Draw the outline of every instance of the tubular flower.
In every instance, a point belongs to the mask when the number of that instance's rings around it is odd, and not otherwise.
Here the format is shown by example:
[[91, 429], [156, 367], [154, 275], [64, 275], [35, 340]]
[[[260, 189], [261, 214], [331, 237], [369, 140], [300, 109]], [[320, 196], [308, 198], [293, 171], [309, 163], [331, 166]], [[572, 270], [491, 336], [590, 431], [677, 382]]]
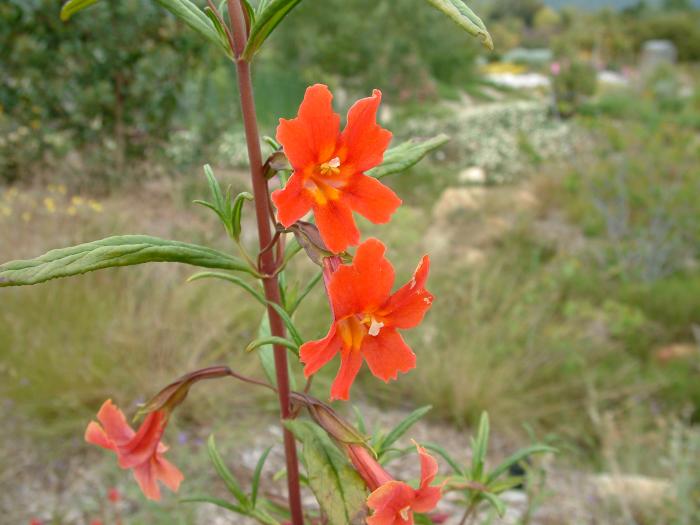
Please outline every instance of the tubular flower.
[[421, 476], [419, 488], [415, 489], [404, 482], [393, 480], [384, 483], [370, 494], [367, 500], [367, 506], [374, 512], [367, 520], [367, 525], [414, 525], [413, 512], [424, 513], [434, 510], [441, 496], [441, 486], [431, 486], [438, 469], [436, 460], [426, 452], [424, 448], [416, 445], [421, 460]]
[[348, 399], [350, 389], [364, 359], [375, 376], [387, 382], [396, 378], [399, 372], [406, 372], [415, 367], [416, 358], [397, 330], [411, 328], [419, 324], [432, 303], [433, 297], [425, 288], [429, 267], [428, 256], [423, 257], [410, 282], [391, 294], [394, 278], [394, 268], [384, 256], [385, 246], [377, 239], [370, 239], [359, 245], [352, 264], [340, 266], [328, 279], [327, 289], [334, 317], [334, 322], [325, 338], [303, 344], [300, 350], [300, 357], [305, 366], [304, 373], [307, 378], [315, 373], [339, 353], [341, 357], [340, 368], [331, 388], [331, 399]]
[[173, 491], [177, 491], [184, 477], [180, 471], [162, 456], [168, 448], [160, 441], [167, 423], [167, 414], [163, 411], [156, 411], [148, 414], [136, 433], [129, 425], [123, 413], [108, 399], [100, 409], [97, 415], [98, 422], [90, 421], [85, 433], [85, 440], [89, 443], [114, 451], [117, 455], [120, 467], [132, 469], [135, 478], [145, 496], [153, 500], [160, 500], [159, 481]]
[[276, 134], [294, 171], [285, 188], [272, 193], [272, 200], [278, 209], [278, 219], [285, 227], [289, 227], [309, 211], [313, 210], [320, 233], [328, 249], [335, 253], [343, 252], [349, 245], [358, 245], [360, 237], [352, 212], [357, 212], [376, 224], [386, 223], [401, 202], [394, 192], [364, 172], [380, 164], [393, 134], [376, 124], [376, 113], [381, 100], [381, 92], [375, 89], [372, 96], [357, 101], [349, 110], [345, 129], [340, 133], [340, 116], [332, 111], [332, 95], [326, 85], [316, 84], [307, 89], [296, 118], [289, 120], [281, 119]]

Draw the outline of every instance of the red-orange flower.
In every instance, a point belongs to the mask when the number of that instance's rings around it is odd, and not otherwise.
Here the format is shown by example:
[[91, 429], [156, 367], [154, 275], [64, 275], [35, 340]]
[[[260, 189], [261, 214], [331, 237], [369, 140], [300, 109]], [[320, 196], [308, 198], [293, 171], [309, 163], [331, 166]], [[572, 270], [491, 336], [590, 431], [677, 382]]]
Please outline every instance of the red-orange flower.
[[415, 367], [415, 356], [397, 330], [411, 328], [419, 324], [432, 303], [433, 297], [425, 288], [429, 267], [429, 258], [424, 256], [411, 281], [391, 295], [391, 289], [394, 282], [394, 268], [384, 256], [385, 246], [377, 239], [369, 239], [358, 247], [352, 264], [340, 266], [328, 279], [328, 292], [334, 317], [334, 322], [325, 338], [303, 344], [300, 350], [301, 361], [306, 365], [304, 371], [307, 378], [319, 370], [337, 354], [341, 355], [340, 368], [331, 388], [331, 399], [348, 399], [350, 388], [361, 366], [364, 359], [375, 376], [387, 382], [391, 379], [396, 379], [398, 372], [406, 372]]
[[108, 399], [100, 409], [97, 415], [98, 422], [90, 421], [85, 433], [85, 441], [116, 452], [120, 467], [132, 469], [135, 478], [145, 496], [153, 500], [160, 500], [159, 481], [173, 491], [177, 491], [184, 476], [176, 467], [162, 457], [168, 448], [160, 441], [167, 423], [167, 415], [163, 410], [148, 413], [137, 433], [131, 428], [122, 412]]
[[296, 118], [289, 120], [281, 119], [276, 135], [294, 171], [285, 188], [272, 193], [272, 199], [277, 208], [279, 221], [287, 228], [312, 209], [321, 235], [328, 249], [335, 253], [343, 252], [349, 245], [359, 244], [360, 235], [352, 214], [353, 210], [376, 224], [386, 223], [401, 201], [392, 190], [364, 172], [380, 164], [393, 134], [376, 124], [376, 114], [381, 98], [381, 91], [374, 90], [373, 95], [356, 102], [349, 110], [345, 129], [340, 133], [340, 116], [332, 111], [332, 95], [326, 85], [316, 84], [307, 89]]
[[367, 506], [374, 512], [367, 520], [367, 525], [414, 525], [413, 512], [424, 513], [434, 510], [441, 496], [441, 486], [430, 486], [439, 470], [436, 460], [426, 452], [424, 448], [416, 445], [420, 456], [421, 464], [421, 477], [419, 487], [415, 489], [404, 482], [393, 480], [384, 483], [370, 494], [367, 500]]

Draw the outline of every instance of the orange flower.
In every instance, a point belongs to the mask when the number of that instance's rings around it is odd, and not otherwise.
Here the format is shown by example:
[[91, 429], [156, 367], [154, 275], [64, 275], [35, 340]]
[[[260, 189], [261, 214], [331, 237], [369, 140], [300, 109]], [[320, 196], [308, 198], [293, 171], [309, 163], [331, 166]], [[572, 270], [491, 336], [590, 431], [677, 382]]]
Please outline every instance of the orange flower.
[[421, 476], [419, 488], [415, 489], [404, 482], [393, 480], [384, 483], [370, 494], [367, 500], [367, 506], [374, 512], [367, 520], [367, 525], [414, 525], [413, 512], [425, 513], [434, 509], [441, 497], [441, 486], [430, 486], [436, 476], [438, 468], [436, 460], [426, 452], [424, 448], [416, 445], [421, 461]]
[[437, 461], [416, 443], [421, 462], [421, 478], [419, 488], [415, 489], [403, 482], [393, 479], [376, 460], [373, 454], [362, 445], [354, 444], [349, 444], [344, 447], [353, 465], [371, 492], [367, 500], [367, 506], [375, 512], [367, 520], [367, 525], [410, 525], [414, 523], [413, 512], [425, 513], [434, 509], [440, 499], [442, 486], [430, 486], [436, 476], [438, 468]]
[[341, 358], [340, 368], [331, 388], [331, 399], [348, 399], [350, 388], [361, 366], [364, 359], [375, 376], [387, 382], [391, 379], [396, 379], [398, 372], [406, 372], [415, 367], [415, 356], [397, 330], [411, 328], [420, 323], [434, 298], [424, 287], [429, 272], [429, 258], [425, 256], [417, 268], [411, 281], [390, 295], [394, 280], [394, 268], [384, 256], [385, 246], [377, 239], [369, 239], [359, 246], [352, 264], [340, 266], [328, 279], [328, 292], [334, 317], [334, 322], [325, 338], [303, 344], [300, 350], [300, 357], [305, 366], [304, 373], [307, 378], [315, 373], [340, 352]]
[[173, 491], [177, 491], [184, 477], [180, 471], [162, 456], [168, 448], [160, 441], [167, 423], [167, 415], [163, 410], [148, 413], [137, 433], [130, 427], [123, 413], [108, 399], [100, 409], [97, 416], [99, 423], [91, 421], [86, 429], [85, 438], [87, 442], [114, 451], [117, 455], [120, 467], [132, 469], [136, 480], [145, 496], [153, 500], [160, 500], [160, 489], [158, 483], [160, 481]]
[[332, 112], [332, 95], [326, 85], [316, 84], [307, 89], [296, 118], [289, 120], [281, 119], [277, 131], [277, 139], [282, 145], [294, 172], [284, 189], [275, 191], [271, 197], [277, 208], [279, 221], [287, 228], [312, 209], [321, 235], [328, 249], [335, 253], [343, 252], [349, 245], [358, 245], [360, 237], [352, 212], [357, 212], [376, 224], [386, 223], [401, 202], [394, 192], [364, 172], [380, 164], [393, 134], [376, 124], [376, 114], [381, 98], [381, 92], [375, 89], [372, 96], [358, 101], [349, 110], [345, 130], [340, 132], [340, 116]]

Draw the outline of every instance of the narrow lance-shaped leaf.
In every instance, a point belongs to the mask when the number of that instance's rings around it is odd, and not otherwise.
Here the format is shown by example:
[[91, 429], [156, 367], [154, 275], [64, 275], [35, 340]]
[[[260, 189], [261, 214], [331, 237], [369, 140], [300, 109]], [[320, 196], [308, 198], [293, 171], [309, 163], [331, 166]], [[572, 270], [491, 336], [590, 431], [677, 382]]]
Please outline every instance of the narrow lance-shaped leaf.
[[247, 291], [259, 302], [264, 306], [267, 305], [267, 301], [261, 291], [257, 289], [249, 283], [234, 274], [219, 272], [199, 272], [189, 277], [187, 282], [192, 282], [198, 280], [210, 278], [225, 280], [237, 285]]
[[201, 9], [195, 4], [189, 0], [154, 0], [160, 5], [185, 22], [187, 25], [206, 38], [217, 45], [228, 57], [234, 57], [226, 36], [219, 33], [213, 23]]
[[461, 0], [427, 0], [427, 2], [445, 14], [458, 25], [470, 34], [479, 38], [484, 46], [492, 51], [493, 43], [491, 36], [482, 20]]
[[310, 486], [326, 516], [330, 525], [346, 525], [353, 522], [363, 509], [365, 501], [365, 486], [358, 474], [350, 465], [321, 428], [307, 421], [295, 420], [286, 420], [285, 425], [303, 444], [302, 456], [305, 464]]
[[442, 146], [449, 141], [449, 136], [442, 134], [435, 137], [424, 140], [410, 140], [391, 148], [385, 153], [383, 163], [367, 172], [368, 175], [378, 178], [404, 171], [416, 164], [432, 151]]
[[545, 453], [556, 453], [557, 449], [545, 445], [537, 444], [517, 451], [507, 458], [490, 472], [488, 474], [486, 481], [487, 485], [493, 483], [499, 476], [508, 471], [511, 466], [520, 462], [531, 455]]
[[282, 337], [276, 336], [268, 336], [270, 337], [259, 338], [252, 341], [248, 344], [246, 348], [246, 352], [249, 352], [261, 347], [264, 347], [268, 345], [278, 345], [283, 346], [292, 350], [297, 355], [299, 351], [299, 348], [294, 342]]
[[[268, 381], [273, 385], [277, 385], [274, 355], [274, 349], [272, 344], [264, 344], [256, 351]], [[269, 322], [269, 318], [266, 312], [263, 316], [258, 329], [257, 339], [260, 340], [271, 337], [271, 332]], [[291, 370], [291, 363], [288, 363], [289, 371], [288, 369], [291, 390], [296, 390], [296, 379]]]
[[415, 410], [405, 418], [381, 440], [380, 449], [378, 453], [380, 457], [401, 437], [419, 420], [429, 411], [431, 410], [432, 406], [428, 405]]
[[250, 501], [242, 489], [235, 477], [226, 466], [222, 458], [217, 449], [215, 440], [213, 435], [211, 435], [208, 440], [207, 445], [208, 453], [218, 475], [224, 482], [228, 489], [236, 498], [244, 509], [250, 509]]
[[[218, 30], [213, 21], [195, 4], [189, 0], [154, 0], [160, 5], [169, 11], [198, 33], [215, 44], [229, 57], [232, 58], [233, 54], [226, 35]], [[76, 13], [97, 2], [99, 0], [70, 0], [62, 6], [60, 16], [62, 20], [66, 21]]]
[[126, 266], [154, 262], [178, 262], [203, 267], [247, 272], [254, 275], [254, 270], [240, 259], [213, 249], [193, 244], [142, 235], [127, 235], [111, 237], [71, 247], [53, 250], [35, 259], [13, 261], [0, 265], [0, 286], [16, 286], [36, 284], [57, 278], [72, 276], [110, 267]]
[[248, 41], [242, 55], [242, 58], [249, 61], [256, 53], [275, 28], [294, 7], [299, 4], [301, 0], [272, 0], [264, 6], [262, 10], [257, 13], [255, 20], [251, 28]]
[[260, 457], [257, 463], [252, 480], [251, 485], [251, 498], [252, 506], [255, 507], [256, 506], [260, 480], [263, 468], [268, 456], [272, 450], [272, 446], [269, 446], [263, 453]]
[[64, 4], [61, 9], [60, 16], [61, 20], [66, 21], [74, 14], [98, 2], [100, 0], [71, 0]]

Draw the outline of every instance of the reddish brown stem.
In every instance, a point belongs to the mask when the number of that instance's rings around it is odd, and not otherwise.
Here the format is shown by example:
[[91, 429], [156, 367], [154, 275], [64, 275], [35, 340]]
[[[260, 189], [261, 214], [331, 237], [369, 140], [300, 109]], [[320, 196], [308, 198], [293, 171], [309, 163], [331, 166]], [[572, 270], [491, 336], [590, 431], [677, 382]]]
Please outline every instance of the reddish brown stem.
[[[280, 293], [277, 278], [275, 274], [276, 262], [273, 250], [262, 251], [272, 240], [271, 225], [267, 208], [268, 192], [267, 182], [263, 173], [263, 165], [250, 68], [250, 64], [240, 58], [245, 47], [247, 39], [247, 32], [243, 6], [240, 0], [228, 0], [228, 10], [233, 36], [240, 101], [245, 130], [256, 213], [259, 241], [261, 252], [260, 262], [265, 296], [269, 303], [280, 304]], [[301, 504], [298, 459], [294, 437], [287, 429], [283, 428], [287, 473], [289, 505], [293, 525], [303, 525], [303, 513]], [[274, 356], [280, 411], [282, 419], [290, 418], [291, 412], [287, 355], [287, 349], [279, 345], [274, 345]], [[271, 305], [267, 307], [271, 333], [274, 336], [284, 337], [285, 329], [283, 321]]]

